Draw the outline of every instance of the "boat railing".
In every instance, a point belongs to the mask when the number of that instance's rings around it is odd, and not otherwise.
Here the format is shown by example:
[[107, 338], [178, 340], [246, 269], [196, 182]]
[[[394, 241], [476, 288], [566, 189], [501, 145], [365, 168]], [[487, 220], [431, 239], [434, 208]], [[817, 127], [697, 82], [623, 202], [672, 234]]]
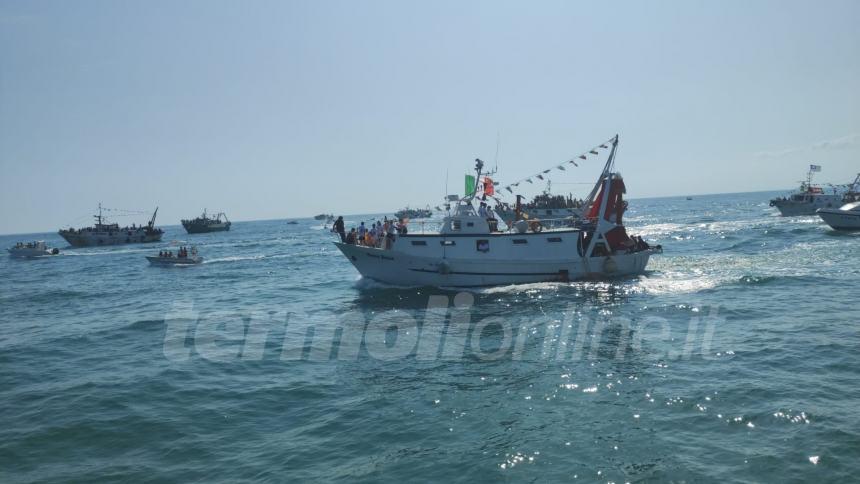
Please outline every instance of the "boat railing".
[[[437, 220], [423, 221], [410, 221], [409, 226], [418, 226], [414, 229], [410, 227], [410, 233], [419, 234], [430, 234], [439, 233], [444, 225], [444, 221]], [[575, 221], [580, 219], [569, 217], [559, 217], [549, 218], [536, 217], [522, 220], [530, 223], [535, 222], [539, 222], [544, 228], [557, 227], [561, 225], [568, 225], [572, 226]], [[503, 220], [498, 219], [498, 228], [497, 233], [517, 232], [515, 227]]]

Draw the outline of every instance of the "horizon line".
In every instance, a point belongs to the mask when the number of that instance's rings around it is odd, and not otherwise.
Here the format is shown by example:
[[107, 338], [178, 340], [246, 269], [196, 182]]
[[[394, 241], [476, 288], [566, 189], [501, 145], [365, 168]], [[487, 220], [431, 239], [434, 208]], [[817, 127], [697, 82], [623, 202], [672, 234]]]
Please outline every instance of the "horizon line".
[[[783, 190], [756, 190], [752, 191], [712, 193], [698, 193], [674, 195], [651, 196], [630, 198], [629, 200], [646, 200], [666, 198], [676, 198], [692, 196], [701, 196], [734, 195], [760, 193], [771, 193]], [[286, 216], [277, 218], [259, 219], [234, 219], [233, 222], [261, 222], [287, 220], [294, 220], [311, 219], [316, 215], [309, 215], [307, 216]], [[0, 232], [0, 236], [27, 235], [55, 234], [57, 230], [52, 230], [37, 232]], [[377, 215], [384, 214], [387, 212], [370, 212], [366, 213], [362, 213], [344, 214], [344, 216], [367, 215]], [[163, 227], [181, 226], [181, 224], [170, 224], [166, 225], [159, 225]]]

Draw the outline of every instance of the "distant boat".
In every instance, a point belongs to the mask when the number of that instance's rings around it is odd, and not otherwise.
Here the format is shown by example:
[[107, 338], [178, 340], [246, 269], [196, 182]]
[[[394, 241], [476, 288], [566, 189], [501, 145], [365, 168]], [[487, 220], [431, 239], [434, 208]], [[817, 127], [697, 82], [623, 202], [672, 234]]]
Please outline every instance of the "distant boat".
[[315, 220], [333, 220], [334, 216], [330, 214], [319, 214], [315, 216], [314, 217]]
[[192, 247], [190, 253], [182, 254], [173, 254], [172, 252], [162, 251], [158, 256], [145, 256], [152, 266], [184, 266], [201, 264], [203, 262], [203, 258], [198, 255], [196, 248]]
[[14, 246], [7, 249], [11, 257], [20, 258], [27, 258], [45, 256], [59, 254], [59, 249], [55, 248], [49, 248], [44, 241], [34, 241], [36, 242], [22, 243], [18, 243]]
[[793, 216], [814, 215], [818, 209], [826, 209], [838, 207], [844, 203], [843, 200], [844, 195], [837, 193], [835, 188], [833, 194], [826, 194], [824, 190], [821, 186], [812, 183], [813, 173], [820, 172], [821, 168], [819, 165], [810, 165], [806, 181], [801, 183], [799, 190], [791, 194], [787, 197], [778, 197], [770, 201], [770, 206], [777, 208], [782, 216]]
[[230, 231], [231, 223], [223, 212], [219, 212], [214, 218], [208, 216], [205, 209], [204, 210], [201, 216], [190, 220], [182, 220], [181, 222], [186, 231], [190, 234], [205, 233], [221, 231]]
[[689, 201], [693, 200], [693, 198], [691, 197], [686, 197], [686, 200]]
[[121, 227], [116, 223], [107, 223], [102, 213], [103, 209], [99, 203], [99, 214], [94, 216], [96, 220], [95, 226], [78, 229], [61, 229], [58, 233], [72, 246], [79, 247], [156, 242], [162, 240], [163, 230], [154, 226], [156, 216], [158, 208], [156, 209], [147, 225], [136, 226], [136, 225]]
[[292, 220], [294, 221], [288, 221], [287, 224], [290, 225], [295, 225], [299, 224], [299, 222]]
[[572, 226], [581, 218], [583, 209], [583, 200], [575, 200], [572, 196], [556, 195], [551, 192], [551, 182], [548, 180], [546, 189], [527, 203], [520, 203], [521, 197], [517, 197], [518, 206], [502, 203], [496, 205], [496, 211], [506, 223], [516, 219], [518, 211], [523, 218], [540, 219], [541, 223], [548, 227], [555, 227]]
[[414, 209], [407, 207], [396, 212], [394, 217], [397, 219], [413, 219], [428, 218], [432, 217], [432, 210], [428, 207], [424, 209]]

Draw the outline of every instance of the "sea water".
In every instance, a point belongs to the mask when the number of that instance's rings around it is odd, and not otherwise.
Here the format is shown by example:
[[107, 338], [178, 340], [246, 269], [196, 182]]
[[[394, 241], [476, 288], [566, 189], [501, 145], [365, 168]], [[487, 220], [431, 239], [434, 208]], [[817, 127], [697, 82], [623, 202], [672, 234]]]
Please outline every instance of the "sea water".
[[[227, 232], [187, 236], [179, 226], [168, 226], [162, 244], [71, 249], [54, 233], [0, 237], [1, 246], [38, 238], [62, 249], [62, 255], [31, 260], [0, 259], [0, 482], [201, 481], [517, 482], [532, 481], [633, 482], [637, 481], [724, 482], [853, 481], [860, 475], [860, 339], [857, 298], [860, 235], [834, 232], [815, 217], [780, 218], [767, 203], [769, 192], [630, 201], [628, 230], [664, 247], [665, 254], [653, 257], [645, 275], [617, 280], [508, 286], [462, 292], [452, 289], [388, 287], [363, 280], [333, 245], [330, 231], [314, 220], [238, 222]], [[143, 256], [195, 244], [206, 263], [184, 268], [150, 267]], [[348, 229], [373, 216], [345, 216]]]

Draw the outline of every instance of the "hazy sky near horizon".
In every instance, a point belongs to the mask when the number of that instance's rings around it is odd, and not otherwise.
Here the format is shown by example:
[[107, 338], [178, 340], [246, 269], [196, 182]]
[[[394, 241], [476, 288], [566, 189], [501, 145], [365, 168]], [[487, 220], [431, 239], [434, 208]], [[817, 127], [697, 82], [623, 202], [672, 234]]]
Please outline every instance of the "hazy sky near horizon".
[[[449, 192], [462, 192], [462, 178], [477, 156], [493, 164], [499, 138], [499, 181], [513, 181], [561, 162], [619, 133], [621, 138], [617, 167], [626, 177], [630, 197], [788, 189], [804, 176], [809, 163], [822, 164], [821, 182], [848, 183], [860, 169], [860, 1], [663, 1], [659, 2], [341, 1], [0, 1], [0, 233], [48, 231], [70, 224], [85, 225], [100, 201], [111, 207], [151, 211], [158, 204], [160, 224], [171, 225], [208, 207], [238, 220], [299, 217], [321, 213], [375, 213], [440, 202], [449, 172]], [[556, 176], [558, 191], [586, 191], [585, 186], [560, 184], [593, 181], [598, 162]], [[119, 222], [142, 222], [144, 216]]]

